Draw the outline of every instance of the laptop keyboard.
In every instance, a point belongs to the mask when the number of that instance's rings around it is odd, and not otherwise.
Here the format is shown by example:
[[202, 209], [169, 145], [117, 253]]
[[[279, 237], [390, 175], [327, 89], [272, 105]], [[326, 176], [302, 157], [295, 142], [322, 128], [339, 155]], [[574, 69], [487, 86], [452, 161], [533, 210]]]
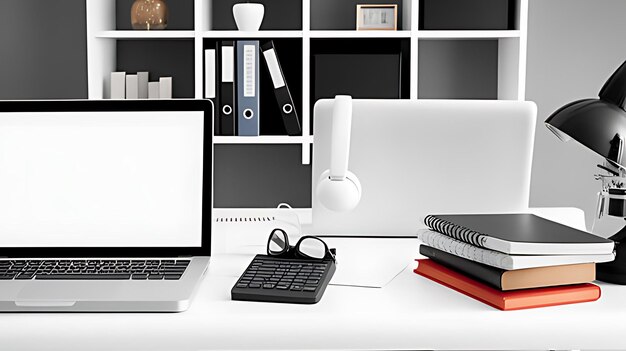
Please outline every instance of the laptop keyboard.
[[95, 260], [0, 260], [0, 280], [29, 280], [33, 279], [42, 280], [179, 280], [189, 264], [190, 260]]

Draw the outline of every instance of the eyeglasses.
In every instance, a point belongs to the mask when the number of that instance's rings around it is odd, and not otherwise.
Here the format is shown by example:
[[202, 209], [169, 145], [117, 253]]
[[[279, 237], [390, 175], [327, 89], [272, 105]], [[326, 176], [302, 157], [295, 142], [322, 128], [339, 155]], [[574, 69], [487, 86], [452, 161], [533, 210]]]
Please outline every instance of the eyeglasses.
[[336, 262], [336, 249], [329, 249], [325, 242], [319, 238], [314, 236], [304, 236], [299, 239], [295, 246], [290, 246], [288, 236], [286, 232], [279, 228], [275, 228], [271, 233], [268, 240], [267, 249], [267, 254], [271, 256], [285, 256], [291, 253], [297, 258], [320, 259], [320, 260], [329, 258]]

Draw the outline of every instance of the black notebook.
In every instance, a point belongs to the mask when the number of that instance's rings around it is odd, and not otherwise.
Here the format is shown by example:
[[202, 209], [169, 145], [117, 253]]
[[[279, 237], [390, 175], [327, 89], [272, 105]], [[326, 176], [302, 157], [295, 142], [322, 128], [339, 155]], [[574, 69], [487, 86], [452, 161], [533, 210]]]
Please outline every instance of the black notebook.
[[453, 215], [428, 215], [424, 221], [427, 226], [436, 231], [464, 242], [480, 247], [515, 255], [524, 255], [528, 254], [537, 255], [604, 254], [612, 253], [614, 248], [614, 242], [583, 231], [579, 230], [530, 214], [457, 214]]
[[506, 270], [475, 262], [437, 249], [426, 245], [420, 245], [419, 251], [421, 255], [426, 256], [437, 263], [467, 276], [471, 278], [482, 282], [502, 291], [575, 284], [586, 283], [595, 280], [595, 263], [586, 263], [551, 266], [512, 270]]

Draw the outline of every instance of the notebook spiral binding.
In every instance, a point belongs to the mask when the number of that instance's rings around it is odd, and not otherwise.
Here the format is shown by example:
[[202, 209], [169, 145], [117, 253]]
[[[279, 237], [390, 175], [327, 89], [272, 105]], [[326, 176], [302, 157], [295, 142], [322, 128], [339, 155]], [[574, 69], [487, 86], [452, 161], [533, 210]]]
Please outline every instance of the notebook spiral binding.
[[457, 225], [448, 221], [443, 220], [431, 215], [427, 215], [424, 220], [424, 223], [429, 227], [436, 231], [456, 239], [476, 246], [485, 248], [485, 244], [487, 240], [487, 236], [475, 231], [462, 226]]
[[222, 222], [245, 223], [266, 222], [270, 222], [275, 220], [275, 217], [246, 217], [232, 216], [230, 217], [217, 217], [215, 221], [219, 223]]

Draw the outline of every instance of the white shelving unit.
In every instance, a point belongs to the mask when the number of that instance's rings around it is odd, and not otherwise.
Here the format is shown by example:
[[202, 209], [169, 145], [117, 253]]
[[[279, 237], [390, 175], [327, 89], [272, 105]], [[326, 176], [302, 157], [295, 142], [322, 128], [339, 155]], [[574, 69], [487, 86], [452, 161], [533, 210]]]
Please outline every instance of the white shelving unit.
[[302, 2], [302, 14], [302, 25], [301, 30], [277, 30], [253, 32], [242, 32], [230, 30], [214, 30], [211, 21], [212, 2], [221, 0], [194, 0], [194, 17], [193, 30], [134, 31], [130, 30], [116, 30], [115, 9], [116, 0], [87, 0], [88, 95], [90, 99], [99, 99], [108, 98], [110, 72], [116, 71], [116, 41], [129, 39], [154, 40], [194, 40], [194, 98], [203, 98], [203, 48], [205, 38], [302, 38], [302, 111], [298, 111], [301, 117], [304, 136], [214, 137], [215, 144], [300, 144], [302, 148], [302, 164], [309, 164], [311, 160], [310, 152], [313, 141], [310, 128], [310, 110], [315, 101], [310, 101], [310, 85], [311, 41], [338, 38], [407, 38], [410, 44], [410, 99], [418, 99], [419, 62], [418, 42], [424, 40], [498, 40], [498, 99], [525, 100], [526, 52], [528, 0], [515, 0], [514, 30], [469, 30], [465, 31], [451, 30], [419, 30], [419, 0], [402, 0], [402, 28], [396, 31], [311, 30], [311, 6], [317, 0], [293, 0]]

